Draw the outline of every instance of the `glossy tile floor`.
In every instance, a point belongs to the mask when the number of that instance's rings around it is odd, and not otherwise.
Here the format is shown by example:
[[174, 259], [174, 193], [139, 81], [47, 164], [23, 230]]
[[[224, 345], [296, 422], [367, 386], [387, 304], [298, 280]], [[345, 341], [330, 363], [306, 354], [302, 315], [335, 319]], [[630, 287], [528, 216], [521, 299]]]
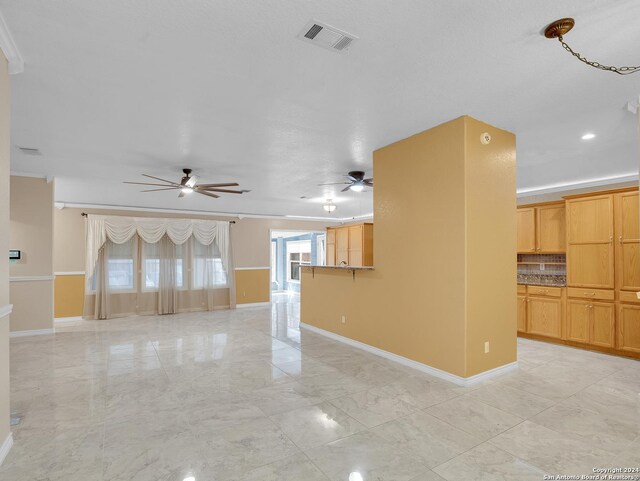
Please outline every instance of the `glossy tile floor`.
[[56, 335], [11, 340], [12, 405], [24, 420], [14, 431], [15, 444], [0, 472], [1, 481], [114, 481], [229, 481], [326, 481], [543, 480], [543, 473], [562, 474], [590, 473], [593, 467], [640, 467], [640, 362], [525, 340], [519, 340], [519, 371], [472, 388], [461, 388], [297, 328], [300, 305], [294, 302], [276, 302], [270, 307], [158, 317], [138, 317], [102, 322], [83, 322], [59, 329]]

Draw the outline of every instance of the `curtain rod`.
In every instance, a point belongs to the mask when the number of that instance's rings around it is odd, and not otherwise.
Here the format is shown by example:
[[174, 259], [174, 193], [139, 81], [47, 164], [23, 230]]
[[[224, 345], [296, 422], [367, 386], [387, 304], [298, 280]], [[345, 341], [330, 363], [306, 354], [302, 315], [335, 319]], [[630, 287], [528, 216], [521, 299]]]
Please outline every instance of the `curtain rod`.
[[[82, 212], [81, 215], [83, 217], [87, 217], [88, 219], [88, 214], [84, 212]], [[235, 224], [237, 222], [235, 221], [227, 221], [231, 224]]]

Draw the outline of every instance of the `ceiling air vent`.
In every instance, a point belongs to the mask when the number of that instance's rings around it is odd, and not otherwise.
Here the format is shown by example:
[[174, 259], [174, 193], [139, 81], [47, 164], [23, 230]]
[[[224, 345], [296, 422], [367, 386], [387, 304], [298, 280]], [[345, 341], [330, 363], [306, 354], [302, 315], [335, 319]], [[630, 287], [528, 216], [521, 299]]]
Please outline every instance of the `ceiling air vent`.
[[346, 52], [353, 43], [358, 37], [323, 23], [314, 20], [308, 23], [302, 31], [296, 37], [302, 40], [332, 51], [342, 53]]
[[27, 155], [39, 156], [42, 155], [38, 148], [34, 148], [22, 147], [18, 147], [21, 152]]

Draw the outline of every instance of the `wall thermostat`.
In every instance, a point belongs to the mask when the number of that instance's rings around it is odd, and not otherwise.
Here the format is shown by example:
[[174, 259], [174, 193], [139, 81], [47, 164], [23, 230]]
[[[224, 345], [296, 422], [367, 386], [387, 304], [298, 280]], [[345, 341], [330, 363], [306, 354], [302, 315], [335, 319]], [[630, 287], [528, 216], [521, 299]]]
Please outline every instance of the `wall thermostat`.
[[21, 258], [21, 251], [19, 250], [9, 250], [9, 259], [12, 260], [20, 260]]
[[480, 139], [481, 143], [485, 145], [489, 144], [491, 141], [491, 135], [487, 132], [485, 132], [481, 134]]

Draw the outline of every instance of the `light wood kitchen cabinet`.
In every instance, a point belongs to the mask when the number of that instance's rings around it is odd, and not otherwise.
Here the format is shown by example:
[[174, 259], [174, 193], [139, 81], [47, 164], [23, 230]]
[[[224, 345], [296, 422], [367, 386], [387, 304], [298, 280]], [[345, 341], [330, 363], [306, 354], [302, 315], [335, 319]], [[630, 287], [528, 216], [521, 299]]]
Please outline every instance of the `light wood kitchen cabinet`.
[[563, 300], [558, 298], [536, 297], [528, 297], [527, 308], [527, 332], [533, 334], [556, 338], [562, 338], [562, 322]]
[[640, 354], [640, 305], [623, 304], [619, 304], [618, 309], [618, 339], [617, 348], [623, 351]]
[[517, 253], [564, 253], [566, 249], [566, 226], [564, 202], [557, 203], [543, 204], [536, 206], [518, 208], [517, 217], [518, 234], [517, 239]]
[[333, 227], [327, 228], [327, 245], [326, 256], [328, 265], [373, 266], [373, 224], [369, 223], [356, 224], [338, 227]]
[[517, 332], [527, 332], [527, 299], [526, 295], [517, 295]]
[[600, 302], [593, 302], [589, 300], [580, 300], [568, 299], [567, 304], [567, 340], [604, 347], [615, 347], [615, 305], [612, 303]]
[[517, 253], [526, 253], [535, 252], [536, 247], [535, 242], [535, 208], [519, 208], [517, 211]]
[[615, 230], [616, 244], [615, 257], [616, 289], [626, 291], [640, 291], [640, 221], [639, 196], [637, 192], [624, 192], [615, 195], [614, 203], [615, 213]]
[[613, 244], [614, 210], [613, 195], [598, 195], [589, 197], [569, 198], [566, 202], [567, 228], [567, 282], [569, 286], [608, 289], [614, 289], [614, 249]]

